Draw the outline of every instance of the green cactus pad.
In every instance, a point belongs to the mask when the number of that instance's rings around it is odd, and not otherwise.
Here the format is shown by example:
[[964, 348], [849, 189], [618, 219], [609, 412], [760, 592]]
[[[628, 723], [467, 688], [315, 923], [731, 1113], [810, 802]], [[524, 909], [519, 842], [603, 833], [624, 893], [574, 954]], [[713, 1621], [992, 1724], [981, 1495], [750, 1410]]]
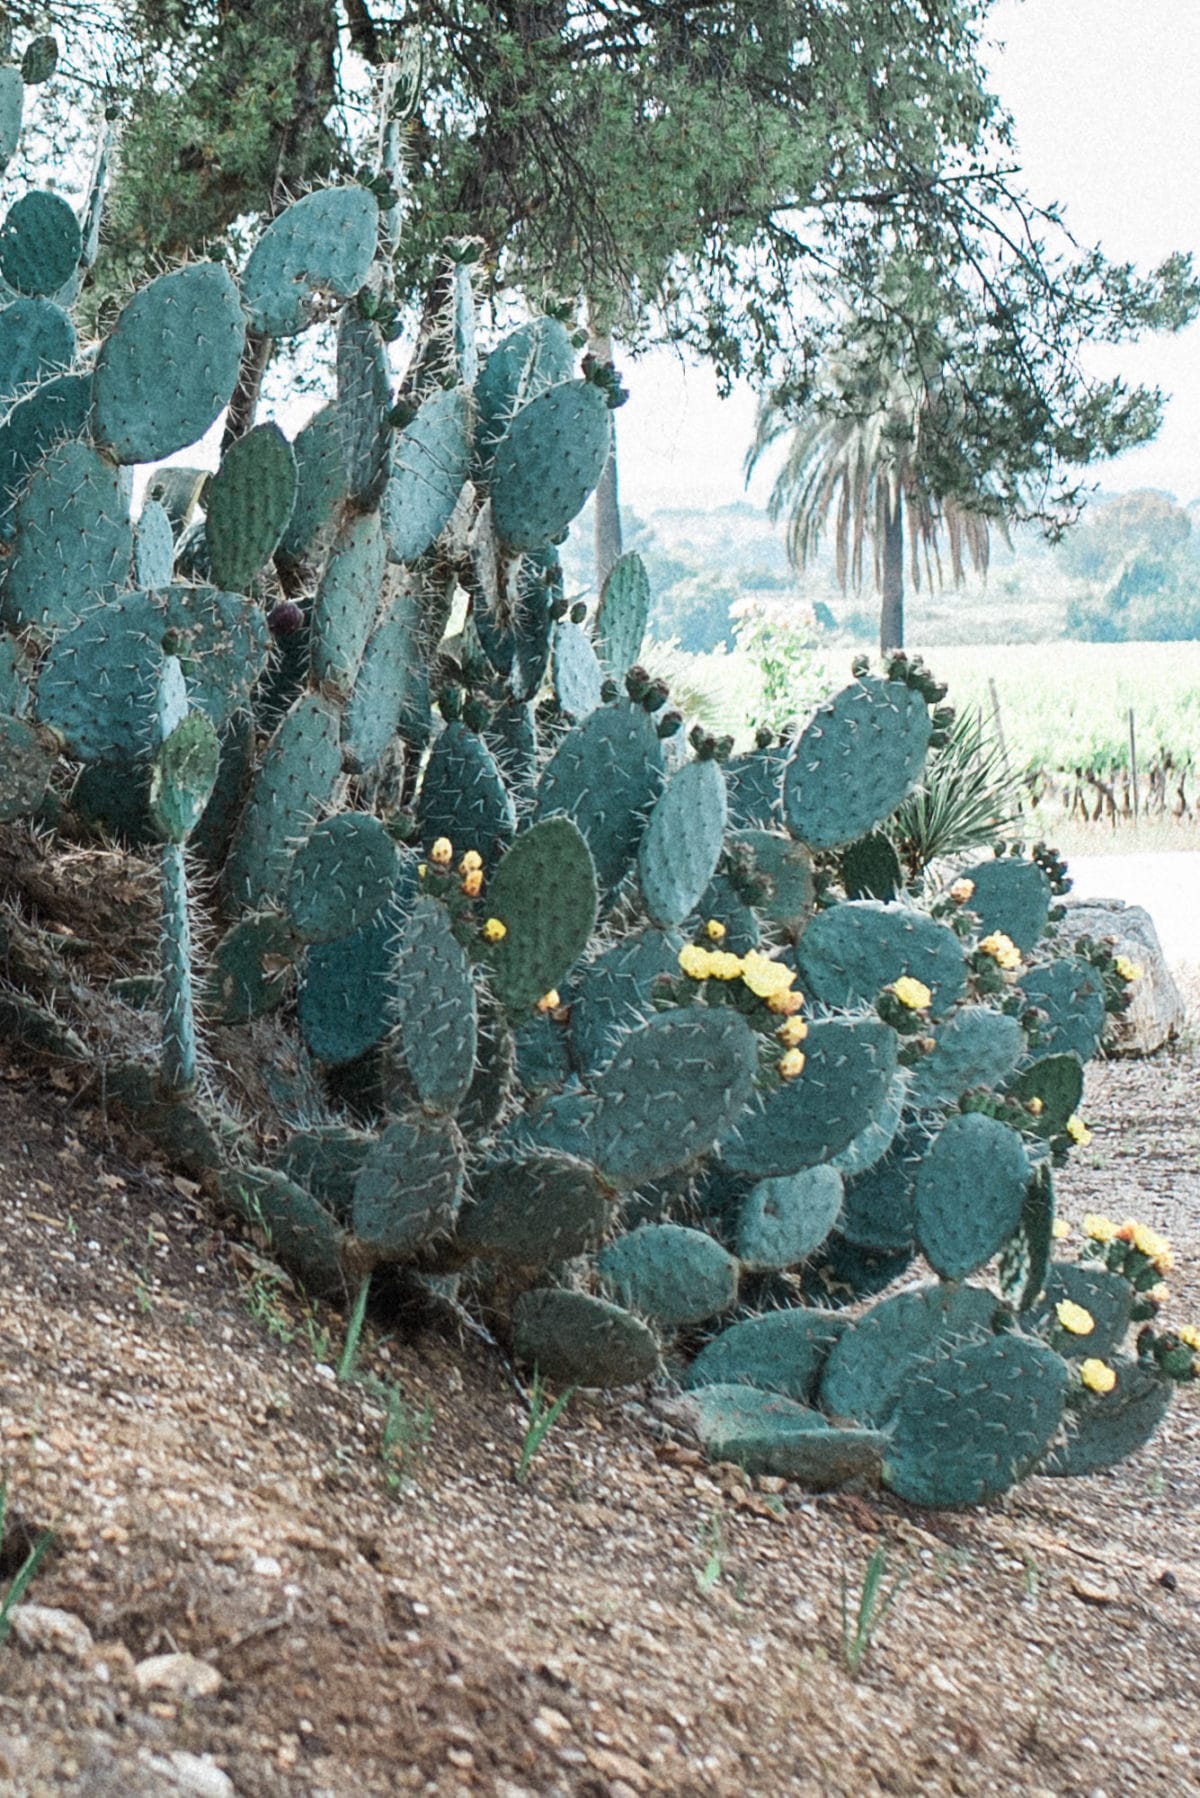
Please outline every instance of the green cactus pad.
[[80, 258], [81, 240], [80, 226], [70, 205], [58, 194], [34, 189], [12, 204], [0, 229], [0, 276], [17, 295], [52, 296], [70, 279]]
[[228, 403], [236, 386], [245, 334], [245, 322], [237, 289], [226, 268], [214, 263], [198, 262], [154, 280], [130, 300], [98, 354], [93, 381], [93, 432], [96, 442], [121, 464], [159, 461], [199, 440]]
[[783, 819], [782, 783], [789, 751], [784, 748], [773, 747], [732, 757], [725, 766], [730, 822], [739, 830], [758, 829], [778, 831]]
[[513, 1017], [521, 1017], [566, 977], [588, 944], [596, 920], [598, 900], [595, 871], [589, 850], [578, 829], [566, 818], [548, 818], [523, 833], [507, 851], [485, 891], [483, 902], [487, 915], [504, 923], [506, 934], [498, 943], [481, 947], [496, 998]]
[[574, 353], [566, 327], [556, 319], [541, 316], [515, 329], [491, 351], [480, 370], [474, 387], [476, 473], [487, 476], [497, 446], [515, 414], [541, 391], [570, 379], [574, 364]]
[[160, 858], [161, 921], [160, 938], [160, 966], [162, 970], [160, 1080], [165, 1094], [189, 1094], [195, 1086], [197, 1077], [197, 1043], [193, 997], [191, 936], [187, 884], [182, 843], [168, 840], [163, 846]]
[[306, 1287], [317, 1295], [341, 1295], [347, 1286], [342, 1262], [347, 1238], [330, 1211], [299, 1184], [275, 1168], [250, 1165], [226, 1171], [221, 1178], [222, 1197], [245, 1219], [263, 1230], [270, 1253], [302, 1279]]
[[219, 731], [247, 702], [266, 665], [270, 639], [266, 619], [261, 607], [241, 595], [181, 582], [149, 597], [163, 618], [163, 638], [174, 642], [185, 673], [190, 703], [206, 714]]
[[701, 897], [697, 910], [700, 917], [707, 921], [715, 921], [725, 926], [726, 934], [720, 946], [726, 951], [740, 956], [759, 946], [762, 934], [757, 912], [741, 897], [731, 876], [719, 872]]
[[1005, 1124], [978, 1112], [951, 1116], [928, 1149], [919, 1171], [914, 1192], [918, 1245], [933, 1268], [946, 1279], [960, 1280], [985, 1265], [1019, 1226], [1030, 1170], [1024, 1144], [1018, 1133]]
[[561, 711], [568, 717], [577, 721], [584, 719], [601, 705], [604, 674], [588, 634], [583, 628], [566, 619], [555, 625], [552, 646], [552, 661], [555, 697]]
[[247, 712], [234, 713], [221, 732], [221, 759], [212, 796], [191, 840], [191, 848], [201, 856], [209, 869], [216, 871], [223, 863], [248, 791], [253, 767], [255, 743], [254, 723]]
[[750, 1097], [757, 1068], [756, 1036], [733, 1010], [695, 1007], [662, 1012], [629, 1034], [595, 1083], [596, 1109], [593, 1125], [593, 1158], [605, 1178], [620, 1188], [633, 1189], [686, 1165], [721, 1136], [744, 1109]]
[[901, 682], [864, 676], [821, 705], [793, 748], [784, 773], [783, 804], [787, 823], [794, 835], [814, 849], [833, 849], [865, 836], [895, 810], [919, 779], [928, 749], [932, 726], [928, 708], [918, 692]]
[[794, 952], [803, 991], [820, 1003], [841, 1009], [872, 1003], [882, 989], [902, 976], [912, 976], [930, 988], [934, 1016], [944, 1013], [964, 994], [967, 966], [961, 941], [948, 927], [911, 908], [872, 901], [851, 901], [829, 907], [812, 918]]
[[448, 724], [435, 743], [424, 773], [418, 804], [422, 840], [427, 850], [439, 837], [449, 838], [457, 854], [472, 848], [482, 856], [486, 867], [492, 867], [516, 832], [516, 815], [512, 800], [492, 754], [480, 737], [460, 721]]
[[172, 581], [174, 558], [174, 539], [169, 515], [160, 501], [148, 499], [144, 502], [135, 532], [132, 577], [132, 585], [147, 591], [160, 590], [169, 587]]
[[461, 1135], [450, 1119], [401, 1118], [388, 1126], [362, 1164], [355, 1181], [352, 1213], [354, 1233], [373, 1255], [386, 1260], [404, 1260], [452, 1228], [460, 1208], [464, 1174], [464, 1149]]
[[487, 740], [510, 788], [517, 794], [531, 795], [536, 783], [539, 766], [539, 739], [534, 706], [530, 703], [508, 699], [497, 708], [485, 732]]
[[389, 477], [392, 440], [390, 374], [386, 351], [378, 327], [353, 306], [342, 311], [337, 332], [337, 391], [336, 410], [340, 447], [348, 494], [352, 502], [363, 509], [377, 508]]
[[1043, 935], [1052, 902], [1051, 884], [1042, 868], [1034, 862], [1016, 857], [1004, 857], [981, 863], [963, 871], [963, 876], [974, 883], [975, 890], [967, 903], [980, 919], [981, 936], [999, 931], [1008, 936], [1023, 954], [1031, 953]]
[[201, 495], [210, 476], [209, 471], [201, 468], [172, 465], [154, 470], [146, 490], [147, 500], [157, 502], [167, 514], [173, 535], [182, 536], [189, 528], [195, 519]]
[[730, 1169], [760, 1177], [789, 1175], [832, 1158], [853, 1141], [886, 1102], [896, 1070], [896, 1035], [875, 1018], [854, 1021], [832, 1020], [813, 1023], [804, 1045], [806, 1061], [803, 1073], [767, 1095], [758, 1094], [748, 1112], [720, 1142], [721, 1159]]
[[904, 884], [903, 872], [896, 850], [887, 836], [879, 831], [871, 833], [848, 846], [838, 857], [839, 872], [847, 897], [852, 900], [873, 899], [892, 901], [900, 897]]
[[966, 1092], [977, 1089], [999, 1089], [1025, 1053], [1026, 1040], [1017, 1020], [980, 1004], [961, 1007], [932, 1032], [937, 1046], [918, 1061], [912, 1072], [911, 1102], [916, 1109], [926, 1109], [955, 1102]]
[[400, 852], [380, 820], [366, 813], [346, 812], [329, 818], [313, 827], [293, 855], [286, 885], [286, 908], [295, 934], [308, 943], [329, 942], [346, 935], [374, 917], [389, 902], [399, 873]]
[[572, 1074], [566, 1030], [553, 1016], [536, 1013], [514, 1030], [517, 1076], [526, 1093], [536, 1095], [548, 1088], [561, 1088]]
[[737, 1384], [781, 1393], [804, 1405], [814, 1404], [822, 1370], [832, 1348], [849, 1323], [838, 1313], [800, 1306], [790, 1306], [737, 1321], [708, 1342], [688, 1368], [685, 1384], [691, 1389], [710, 1384]]
[[203, 712], [188, 713], [170, 732], [154, 758], [150, 777], [149, 808], [156, 827], [166, 841], [178, 845], [184, 843], [198, 822], [209, 800], [216, 780], [220, 758], [220, 745], [216, 730]]
[[264, 752], [251, 792], [236, 830], [225, 867], [224, 886], [227, 902], [238, 909], [252, 909], [274, 899], [283, 887], [290, 870], [294, 840], [305, 832], [315, 813], [329, 798], [341, 771], [338, 717], [317, 695], [301, 698], [281, 721]]
[[[1105, 1267], [1072, 1262], [1059, 1262], [1050, 1264], [1043, 1295], [1027, 1314], [1025, 1320], [1042, 1333], [1053, 1332], [1058, 1351], [1069, 1360], [1107, 1359], [1121, 1347], [1132, 1318], [1134, 1295], [1130, 1282]], [[1064, 1300], [1081, 1307], [1093, 1318], [1093, 1330], [1078, 1336], [1057, 1327], [1056, 1306]]]
[[594, 631], [596, 652], [611, 674], [619, 678], [638, 661], [649, 620], [651, 597], [649, 579], [641, 556], [631, 552], [620, 557], [613, 565], [603, 585], [597, 610]]
[[30, 682], [32, 667], [25, 654], [22, 646], [13, 637], [0, 634], [0, 713], [13, 717], [23, 716], [29, 709], [31, 694]]
[[882, 1479], [891, 1490], [909, 1502], [934, 1506], [962, 1506], [983, 1503], [1008, 1489], [1036, 1466], [1060, 1427], [1069, 1378], [1065, 1362], [1043, 1345], [1009, 1333], [953, 1350], [944, 1350], [928, 1361], [909, 1365], [894, 1415]]
[[336, 407], [329, 405], [319, 410], [297, 434], [292, 444], [297, 473], [297, 489], [293, 508], [279, 544], [280, 553], [292, 562], [316, 557], [326, 536], [332, 535], [339, 511], [348, 496]]
[[311, 615], [311, 654], [314, 679], [344, 693], [350, 693], [378, 611], [386, 560], [386, 548], [378, 513], [348, 513], [342, 524], [325, 569]]
[[887, 1437], [871, 1431], [831, 1429], [822, 1415], [780, 1394], [742, 1385], [713, 1383], [697, 1389], [682, 1403], [695, 1419], [697, 1431], [710, 1460], [735, 1463], [751, 1474], [789, 1478], [812, 1490], [827, 1490], [861, 1479], [877, 1479], [887, 1445]]
[[391, 472], [382, 500], [382, 518], [391, 559], [406, 564], [424, 554], [441, 534], [452, 516], [470, 467], [467, 402], [460, 388], [438, 392], [425, 401], [393, 446]]
[[136, 760], [149, 754], [155, 692], [163, 658], [161, 611], [147, 595], [134, 591], [121, 593], [111, 589], [108, 599], [55, 639], [42, 666], [37, 685], [37, 717], [57, 734], [69, 754], [80, 761]]
[[36, 472], [44, 457], [56, 446], [76, 437], [84, 430], [91, 405], [91, 376], [66, 374], [52, 377], [15, 405], [0, 425], [0, 511], [6, 511], [19, 496], [24, 481]]
[[455, 1243], [471, 1254], [504, 1260], [531, 1269], [543, 1269], [594, 1250], [601, 1243], [614, 1213], [611, 1195], [588, 1164], [564, 1155], [545, 1153], [495, 1164], [479, 1179], [477, 1200], [460, 1217]]
[[44, 298], [18, 298], [0, 310], [0, 404], [7, 408], [20, 391], [70, 367], [76, 352], [76, 333], [69, 315], [56, 305]]
[[658, 977], [678, 975], [678, 955], [683, 940], [673, 934], [647, 928], [624, 937], [590, 962], [580, 973], [571, 1002], [570, 1034], [576, 1062], [589, 1075], [607, 1064], [625, 1034], [649, 1014]]
[[653, 809], [638, 848], [639, 879], [648, 914], [656, 924], [667, 927], [682, 923], [694, 910], [710, 884], [722, 851], [726, 819], [726, 799], [723, 775], [715, 760], [697, 760], [684, 765], [669, 781]]
[[458, 1108], [457, 1115], [460, 1126], [466, 1134], [477, 1137], [489, 1134], [503, 1113], [515, 1086], [517, 1051], [514, 1032], [486, 993], [479, 996], [479, 1013], [475, 1070], [469, 1087]]
[[374, 1134], [340, 1124], [329, 1124], [296, 1131], [288, 1139], [278, 1160], [280, 1171], [309, 1192], [332, 1213], [340, 1224], [349, 1225], [352, 1213], [354, 1185], [359, 1172], [376, 1141]]
[[50, 79], [57, 67], [59, 56], [58, 42], [51, 34], [43, 34], [36, 37], [27, 44], [21, 60], [21, 77], [26, 86], [37, 86]]
[[915, 1258], [915, 1247], [893, 1252], [866, 1250], [846, 1241], [836, 1230], [801, 1272], [801, 1292], [806, 1303], [839, 1307], [848, 1306], [883, 1292], [907, 1271]]
[[82, 442], [69, 442], [51, 451], [34, 473], [17, 502], [12, 518], [13, 545], [5, 570], [2, 598], [4, 620], [17, 632], [28, 626], [61, 627], [70, 623], [111, 584], [125, 585], [133, 544], [127, 488], [120, 472]]
[[597, 1257], [596, 1267], [606, 1287], [617, 1301], [668, 1330], [703, 1321], [730, 1308], [737, 1301], [738, 1263], [730, 1254], [705, 1233], [669, 1223], [649, 1225], [619, 1237]]
[[477, 1006], [470, 961], [454, 934], [449, 913], [439, 901], [418, 896], [406, 923], [396, 968], [397, 1012], [404, 1059], [423, 1105], [444, 1112], [454, 1112], [470, 1087], [476, 1064], [477, 1038]]
[[346, 764], [354, 773], [370, 772], [383, 757], [397, 732], [418, 755], [430, 732], [428, 667], [421, 653], [421, 618], [415, 595], [402, 589], [389, 601], [366, 641], [354, 685], [343, 713], [342, 744]]
[[1001, 1292], [1017, 1311], [1025, 1311], [1035, 1303], [1044, 1290], [1049, 1273], [1055, 1215], [1055, 1195], [1051, 1167], [1047, 1160], [1033, 1166], [1027, 1187], [1018, 1228], [1000, 1252], [998, 1282]]
[[393, 960], [397, 921], [386, 912], [344, 937], [327, 944], [310, 946], [304, 958], [297, 1008], [301, 1031], [309, 1052], [332, 1068], [349, 1064], [380, 1044], [386, 1035], [395, 995]]
[[228, 448], [205, 493], [206, 535], [213, 580], [223, 589], [245, 591], [278, 545], [292, 513], [298, 486], [296, 460], [291, 446], [275, 424], [264, 424], [249, 431]]
[[604, 395], [593, 384], [582, 380], [562, 382], [545, 390], [517, 412], [495, 452], [491, 476], [492, 519], [499, 539], [509, 550], [535, 550], [561, 538], [594, 489], [608, 459], [612, 440], [611, 417]]
[[522, 557], [518, 573], [518, 610], [512, 633], [512, 658], [509, 681], [512, 697], [524, 701], [534, 700], [548, 667], [552, 639], [554, 607], [561, 597], [563, 583], [561, 567], [555, 549], [548, 548]]
[[738, 1219], [735, 1246], [737, 1256], [746, 1268], [753, 1271], [783, 1270], [797, 1265], [823, 1244], [839, 1218], [843, 1199], [842, 1176], [829, 1165], [818, 1165], [795, 1174], [756, 1182], [744, 1201]]
[[19, 144], [23, 113], [25, 84], [18, 69], [4, 65], [0, 70], [0, 174], [6, 169]]
[[559, 1289], [539, 1289], [521, 1295], [514, 1309], [514, 1353], [519, 1361], [538, 1370], [542, 1378], [557, 1386], [622, 1387], [653, 1379], [659, 1368], [659, 1345], [649, 1326], [622, 1307], [582, 1292]]
[[831, 1158], [830, 1164], [848, 1179], [874, 1168], [893, 1145], [909, 1095], [909, 1077], [906, 1070], [900, 1068], [893, 1078], [885, 1101], [868, 1123], [852, 1140], [846, 1148]]
[[903, 1130], [885, 1155], [872, 1168], [846, 1181], [839, 1231], [844, 1240], [858, 1249], [889, 1253], [912, 1250], [915, 1243], [914, 1185], [930, 1140], [921, 1130]]
[[1035, 1470], [1039, 1473], [1059, 1477], [1082, 1477], [1126, 1460], [1146, 1445], [1169, 1410], [1172, 1393], [1171, 1382], [1160, 1374], [1155, 1365], [1114, 1354], [1109, 1362], [1118, 1379], [1112, 1391], [1105, 1395], [1084, 1391], [1070, 1397], [1065, 1414], [1065, 1439], [1051, 1449]]
[[755, 911], [778, 926], [789, 936], [795, 938], [802, 932], [813, 910], [814, 884], [811, 858], [804, 846], [778, 832], [752, 828], [738, 831], [728, 842], [729, 860], [736, 871], [730, 878], [753, 882]]
[[274, 910], [253, 913], [243, 918], [222, 936], [213, 952], [202, 1001], [204, 1013], [215, 1023], [238, 1025], [269, 1013], [281, 1003], [287, 989], [287, 980], [301, 947], [284, 914]]
[[546, 1097], [525, 1113], [513, 1120], [504, 1133], [504, 1140], [524, 1152], [534, 1149], [543, 1149], [587, 1160], [593, 1160], [593, 1129], [597, 1106], [594, 1095], [576, 1090], [569, 1090]]
[[0, 823], [6, 823], [35, 811], [45, 794], [57, 755], [57, 744], [48, 735], [16, 717], [0, 715]]
[[1082, 1063], [1074, 1053], [1045, 1056], [1022, 1071], [1007, 1087], [1007, 1094], [1027, 1106], [1032, 1102], [1038, 1107], [1037, 1113], [1022, 1121], [1024, 1128], [1048, 1137], [1065, 1131], [1068, 1121], [1076, 1112], [1082, 1100], [1084, 1080]]
[[271, 338], [293, 336], [306, 328], [318, 314], [318, 296], [325, 294], [348, 300], [364, 285], [375, 253], [379, 222], [378, 202], [368, 190], [358, 185], [317, 190], [292, 204], [267, 227], [249, 257], [241, 282], [244, 303], [253, 329]]
[[866, 1427], [886, 1427], [915, 1364], [929, 1360], [944, 1348], [991, 1338], [999, 1303], [995, 1295], [980, 1287], [933, 1284], [895, 1294], [874, 1306], [842, 1333], [828, 1356], [818, 1398], [822, 1409], [832, 1416], [853, 1419]]
[[575, 821], [588, 844], [602, 889], [610, 889], [618, 883], [636, 853], [649, 810], [657, 799], [663, 780], [663, 750], [651, 716], [636, 704], [620, 702], [600, 708], [564, 736], [542, 775], [537, 797], [537, 815], [541, 818], [561, 812]]
[[1030, 1052], [1038, 1058], [1073, 1053], [1084, 1064], [1096, 1053], [1102, 1038], [1106, 1019], [1102, 981], [1096, 969], [1081, 959], [1067, 957], [1027, 969], [1019, 978], [1020, 989], [1029, 1005], [1047, 1014], [1047, 1020], [1030, 1029]]

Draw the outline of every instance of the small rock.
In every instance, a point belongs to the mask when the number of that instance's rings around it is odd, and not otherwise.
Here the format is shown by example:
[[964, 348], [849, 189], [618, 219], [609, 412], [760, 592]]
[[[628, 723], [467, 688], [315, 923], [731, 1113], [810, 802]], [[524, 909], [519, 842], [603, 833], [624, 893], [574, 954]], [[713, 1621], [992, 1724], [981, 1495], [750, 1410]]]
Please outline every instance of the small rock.
[[251, 1564], [251, 1573], [259, 1577], [275, 1579], [282, 1577], [282, 1565], [275, 1557], [261, 1554], [255, 1556]]
[[1178, 1583], [1176, 1575], [1171, 1570], [1164, 1570], [1159, 1576], [1157, 1583], [1166, 1590], [1172, 1592], [1177, 1590]]
[[30, 1650], [58, 1652], [76, 1660], [85, 1659], [92, 1650], [93, 1640], [90, 1630], [79, 1617], [65, 1610], [36, 1604], [26, 1604], [15, 1607], [11, 1614], [12, 1629], [21, 1645]]
[[199, 1756], [177, 1749], [169, 1757], [180, 1790], [197, 1798], [235, 1798], [235, 1789], [228, 1775], [206, 1756]]
[[219, 1671], [209, 1663], [187, 1653], [174, 1653], [150, 1657], [138, 1663], [134, 1670], [135, 1681], [140, 1691], [162, 1690], [176, 1697], [189, 1699], [212, 1696], [221, 1688], [222, 1680]]

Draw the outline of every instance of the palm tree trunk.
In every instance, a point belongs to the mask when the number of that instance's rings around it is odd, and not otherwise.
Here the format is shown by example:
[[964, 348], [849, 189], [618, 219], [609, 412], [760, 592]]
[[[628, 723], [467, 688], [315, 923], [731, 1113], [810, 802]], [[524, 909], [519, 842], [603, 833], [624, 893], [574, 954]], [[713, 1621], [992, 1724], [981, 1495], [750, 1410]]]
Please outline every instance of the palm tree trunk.
[[[595, 491], [594, 535], [595, 581], [597, 593], [601, 591], [613, 566], [622, 554], [623, 541], [618, 491], [615, 416], [611, 451]], [[604, 362], [611, 362], [613, 358], [613, 345], [611, 333], [592, 318], [588, 347], [593, 356]]]
[[894, 500], [889, 499], [885, 507], [880, 626], [880, 649], [884, 656], [904, 647], [904, 537], [902, 492], [897, 484]]

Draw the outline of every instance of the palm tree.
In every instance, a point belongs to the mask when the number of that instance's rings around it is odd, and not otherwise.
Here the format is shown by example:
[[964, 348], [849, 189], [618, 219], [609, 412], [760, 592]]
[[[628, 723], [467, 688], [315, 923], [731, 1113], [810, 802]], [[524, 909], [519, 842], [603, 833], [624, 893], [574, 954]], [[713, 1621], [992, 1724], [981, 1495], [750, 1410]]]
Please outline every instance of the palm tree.
[[895, 369], [867, 377], [835, 365], [829, 371], [829, 399], [798, 419], [778, 394], [760, 404], [755, 440], [745, 460], [747, 479], [766, 451], [787, 437], [786, 458], [774, 483], [767, 509], [773, 522], [787, 516], [787, 552], [792, 565], [800, 571], [813, 559], [833, 512], [837, 578], [844, 592], [848, 583], [861, 591], [866, 540], [871, 544], [874, 581], [881, 598], [880, 643], [883, 653], [904, 647], [904, 584], [906, 553], [913, 586], [919, 589], [923, 563], [928, 578], [943, 578], [938, 545], [945, 539], [954, 584], [962, 582], [967, 561], [977, 572], [986, 573], [994, 511], [983, 498], [973, 504], [934, 495], [922, 457], [922, 432], [945, 401]]

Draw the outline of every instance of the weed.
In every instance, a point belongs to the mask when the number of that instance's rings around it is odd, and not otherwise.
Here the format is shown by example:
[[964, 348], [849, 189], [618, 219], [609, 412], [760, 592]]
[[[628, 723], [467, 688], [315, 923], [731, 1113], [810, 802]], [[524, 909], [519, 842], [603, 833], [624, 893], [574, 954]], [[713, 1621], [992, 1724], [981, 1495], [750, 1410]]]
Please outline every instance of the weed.
[[1057, 1656], [1052, 1649], [1045, 1654], [1039, 1673], [1035, 1693], [1034, 1707], [1021, 1738], [1022, 1746], [1030, 1752], [1038, 1746], [1046, 1721], [1057, 1668]]
[[352, 1377], [367, 1306], [371, 1277], [369, 1272], [362, 1280], [348, 1324], [345, 1342], [337, 1368], [338, 1381], [347, 1381]]
[[707, 1557], [703, 1567], [695, 1571], [696, 1585], [701, 1594], [706, 1595], [712, 1591], [721, 1578], [724, 1564], [724, 1548], [720, 1513], [713, 1511], [707, 1518], [703, 1534], [703, 1545], [707, 1550]]
[[855, 1621], [851, 1626], [848, 1584], [844, 1572], [841, 1577], [841, 1644], [843, 1666], [853, 1676], [858, 1676], [872, 1642], [907, 1578], [907, 1570], [901, 1567], [886, 1594], [882, 1590], [887, 1564], [887, 1550], [881, 1543], [874, 1551], [867, 1564], [858, 1598]]
[[515, 1475], [517, 1483], [524, 1483], [531, 1465], [546, 1435], [562, 1414], [577, 1387], [571, 1386], [556, 1399], [549, 1403], [536, 1366], [529, 1395], [529, 1419], [518, 1466]]
[[410, 1403], [400, 1387], [369, 1374], [358, 1376], [358, 1383], [384, 1408], [384, 1419], [379, 1448], [380, 1459], [383, 1464], [385, 1484], [392, 1496], [399, 1497], [416, 1475], [429, 1444], [434, 1418], [433, 1409], [427, 1402], [418, 1409]]
[[244, 1288], [243, 1297], [250, 1315], [269, 1335], [284, 1345], [288, 1345], [294, 1340], [296, 1333], [281, 1296], [284, 1279], [283, 1274], [263, 1269], [255, 1273]]
[[[0, 1645], [6, 1640], [11, 1628], [12, 1612], [21, 1601], [34, 1576], [41, 1561], [53, 1541], [54, 1531], [46, 1530], [29, 1548], [6, 1590], [0, 1598]], [[8, 1501], [8, 1484], [6, 1476], [0, 1479], [0, 1545], [4, 1541]]]

